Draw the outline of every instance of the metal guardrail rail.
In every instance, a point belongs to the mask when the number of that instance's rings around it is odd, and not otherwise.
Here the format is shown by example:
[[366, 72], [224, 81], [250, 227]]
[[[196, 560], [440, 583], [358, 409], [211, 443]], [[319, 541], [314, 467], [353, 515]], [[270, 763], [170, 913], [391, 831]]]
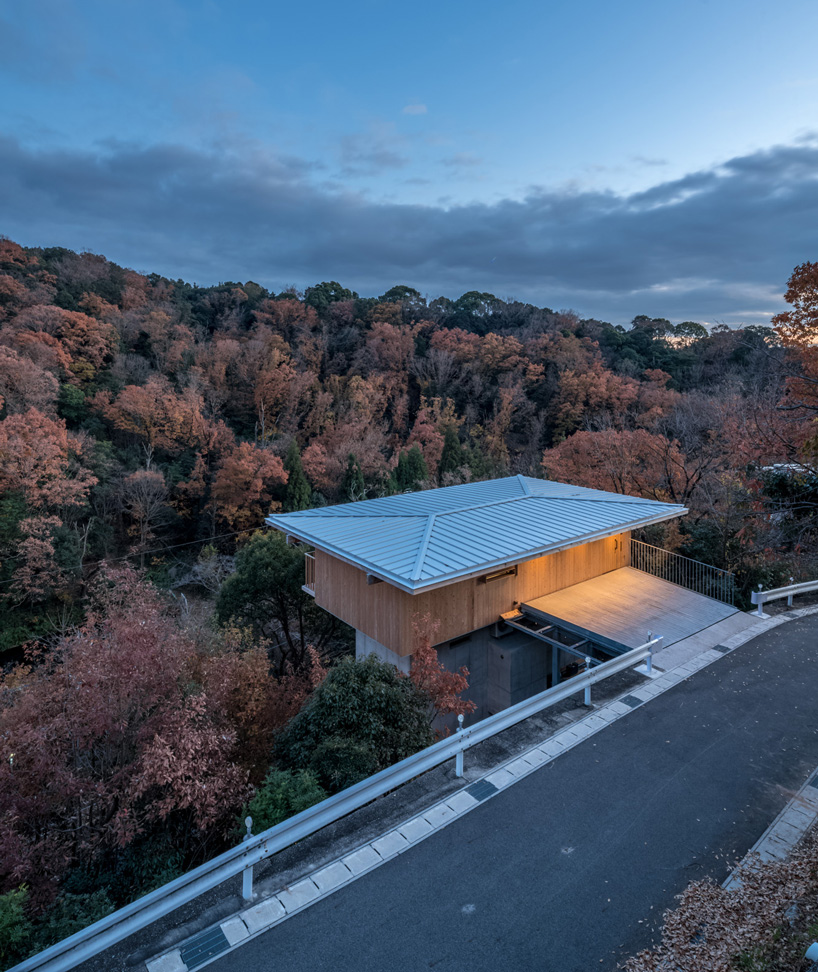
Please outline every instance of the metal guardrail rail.
[[787, 597], [787, 605], [792, 606], [793, 596], [818, 590], [818, 581], [809, 581], [796, 584], [792, 583], [795, 578], [791, 577], [789, 586], [762, 591], [760, 584], [758, 590], [751, 593], [751, 602], [757, 606], [757, 615], [761, 617], [765, 616], [762, 610], [764, 603]]
[[642, 571], [698, 593], [734, 606], [735, 601], [736, 587], [735, 575], [731, 572], [721, 569], [631, 538], [631, 566]]
[[637, 648], [489, 717], [446, 738], [267, 830], [195, 869], [17, 965], [8, 972], [66, 972], [228, 880], [241, 874], [247, 869], [355, 811], [419, 775], [455, 757], [456, 771], [461, 775], [463, 751], [578, 692], [584, 692], [586, 703], [590, 702], [590, 689], [593, 684], [644, 661], [650, 666], [653, 649], [661, 647], [663, 639], [658, 637]]

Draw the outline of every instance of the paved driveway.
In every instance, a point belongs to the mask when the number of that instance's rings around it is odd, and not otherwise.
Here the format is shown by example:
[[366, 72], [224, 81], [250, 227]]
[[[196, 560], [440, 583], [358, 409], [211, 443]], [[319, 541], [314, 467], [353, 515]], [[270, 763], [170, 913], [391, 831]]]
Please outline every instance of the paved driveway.
[[209, 966], [215, 972], [337, 972], [344, 969], [359, 972], [493, 972], [498, 971], [580, 972], [613, 970], [620, 959], [651, 943], [663, 911], [690, 880], [709, 875], [722, 882], [732, 862], [746, 852], [818, 762], [818, 616], [811, 616], [779, 626], [691, 677], [496, 796], [409, 851]]

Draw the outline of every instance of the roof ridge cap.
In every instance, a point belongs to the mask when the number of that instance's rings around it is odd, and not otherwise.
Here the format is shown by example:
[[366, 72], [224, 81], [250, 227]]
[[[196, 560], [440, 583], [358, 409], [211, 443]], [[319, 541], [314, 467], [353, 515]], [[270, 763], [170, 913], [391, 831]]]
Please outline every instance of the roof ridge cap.
[[533, 495], [528, 485], [527, 478], [522, 474], [517, 474], [516, 477], [523, 490], [523, 494], [528, 496]]
[[621, 494], [585, 487], [575, 487], [588, 492], [604, 494], [595, 496], [571, 495], [554, 495], [532, 494], [532, 498], [548, 500], [582, 500], [586, 502], [621, 502], [625, 500], [670, 506], [685, 506], [683, 504], [651, 499], [644, 497], [634, 496], [630, 494]]
[[525, 499], [536, 498], [532, 495], [528, 494], [502, 498], [465, 507], [459, 507], [447, 510], [439, 510], [433, 515], [438, 516], [444, 516], [467, 512], [478, 509], [520, 501]]
[[411, 580], [416, 580], [420, 579], [421, 568], [427, 551], [436, 516], [436, 513], [431, 513], [427, 515], [427, 522], [424, 534], [415, 559], [410, 576]]

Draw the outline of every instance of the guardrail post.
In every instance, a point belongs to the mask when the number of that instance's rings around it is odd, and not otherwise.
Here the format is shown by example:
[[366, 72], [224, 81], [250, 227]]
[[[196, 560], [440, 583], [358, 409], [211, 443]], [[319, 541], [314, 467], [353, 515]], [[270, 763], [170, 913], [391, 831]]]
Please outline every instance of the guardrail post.
[[[245, 901], [249, 901], [253, 899], [253, 866], [251, 865], [243, 870], [242, 879], [242, 896]], [[252, 817], [248, 816], [245, 819], [245, 824], [247, 831], [243, 838], [244, 843], [252, 838]]]
[[762, 585], [763, 584], [759, 583], [758, 588], [758, 602], [757, 613], [759, 617], [764, 617], [763, 608], [763, 600], [761, 596], [762, 590]]
[[[456, 754], [455, 763], [456, 761], [455, 770], [456, 775], [459, 779], [463, 777], [463, 750], [461, 747]], [[464, 717], [462, 713], [457, 716], [458, 725], [456, 731], [457, 733], [461, 733], [463, 729], [463, 725]]]
[[[793, 595], [794, 594], [790, 593], [787, 598], [787, 606], [792, 608], [793, 604]], [[792, 586], [794, 583], [794, 577], [790, 576], [790, 585]]]
[[[590, 680], [586, 685], [584, 693], [584, 705], [591, 707], [591, 684]], [[591, 658], [587, 655], [585, 659], [586, 670], [586, 674], [590, 674], [591, 668]]]

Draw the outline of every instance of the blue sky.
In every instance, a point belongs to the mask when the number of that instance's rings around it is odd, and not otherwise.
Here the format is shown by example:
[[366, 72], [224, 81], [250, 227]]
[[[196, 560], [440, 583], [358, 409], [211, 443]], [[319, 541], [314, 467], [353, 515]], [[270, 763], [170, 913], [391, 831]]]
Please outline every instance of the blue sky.
[[0, 4], [0, 231], [26, 245], [61, 245], [100, 252], [124, 265], [206, 283], [250, 277], [276, 290], [334, 278], [366, 295], [404, 282], [432, 296], [478, 289], [624, 324], [638, 313], [715, 322], [764, 322], [781, 307], [781, 293], [794, 264], [818, 258], [818, 65], [814, 52], [818, 7], [814, 1], [688, 0], [684, 3], [624, 0], [399, 3], [373, 0], [288, 5], [251, 2], [38, 2]]

